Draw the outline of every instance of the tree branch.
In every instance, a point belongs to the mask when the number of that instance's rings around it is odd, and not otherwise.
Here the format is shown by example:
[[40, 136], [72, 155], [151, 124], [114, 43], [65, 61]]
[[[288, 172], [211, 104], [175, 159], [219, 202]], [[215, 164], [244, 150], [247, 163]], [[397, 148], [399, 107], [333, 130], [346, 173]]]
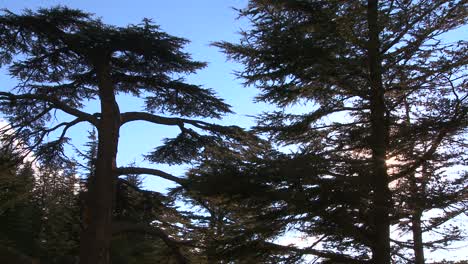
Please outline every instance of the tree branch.
[[122, 125], [129, 122], [136, 121], [145, 121], [157, 124], [175, 126], [179, 126], [184, 131], [184, 124], [189, 124], [201, 129], [208, 129], [215, 126], [215, 125], [203, 121], [181, 118], [165, 117], [152, 114], [144, 112], [126, 112], [121, 114], [121, 123]]
[[310, 247], [306, 248], [299, 248], [292, 246], [286, 246], [273, 243], [269, 242], [263, 242], [264, 246], [275, 250], [284, 251], [288, 251], [297, 253], [302, 254], [309, 254], [341, 263], [358, 264], [369, 263], [369, 260], [360, 259], [356, 259], [351, 257], [344, 254], [336, 253], [331, 251], [321, 250], [317, 250]]
[[414, 20], [410, 22], [407, 22], [407, 26], [398, 34], [397, 34], [393, 40], [385, 45], [382, 49], [381, 54], [385, 53], [401, 40], [413, 27], [429, 14], [435, 10], [439, 7], [445, 3], [442, 1], [437, 4], [420, 15], [414, 18]]
[[112, 233], [115, 234], [126, 232], [133, 232], [142, 233], [155, 236], [161, 239], [171, 250], [177, 260], [181, 264], [188, 264], [190, 263], [186, 256], [183, 255], [181, 251], [181, 246], [185, 246], [192, 245], [194, 241], [180, 241], [170, 237], [165, 231], [157, 227], [146, 224], [139, 224], [124, 222], [117, 222], [113, 224], [112, 229]]
[[117, 171], [118, 176], [122, 175], [137, 174], [145, 174], [150, 175], [157, 176], [170, 181], [180, 184], [180, 185], [185, 187], [187, 183], [186, 179], [180, 178], [160, 170], [150, 168], [134, 167], [121, 167], [116, 169]]
[[462, 117], [458, 117], [458, 119], [456, 114], [444, 127], [440, 131], [432, 142], [429, 149], [415, 161], [412, 165], [390, 177], [390, 182], [392, 182], [406, 176], [407, 175], [414, 172], [418, 168], [425, 162], [431, 158], [435, 154], [442, 142], [446, 137], [447, 135], [457, 129], [456, 122], [460, 120], [467, 113], [462, 113]]
[[12, 93], [6, 92], [0, 92], [0, 100], [7, 100], [11, 101], [18, 100], [29, 99], [47, 102], [51, 103], [54, 107], [66, 113], [79, 118], [88, 122], [96, 126], [98, 125], [98, 120], [95, 116], [79, 110], [68, 105], [55, 98], [49, 96], [33, 94], [24, 94], [16, 95]]

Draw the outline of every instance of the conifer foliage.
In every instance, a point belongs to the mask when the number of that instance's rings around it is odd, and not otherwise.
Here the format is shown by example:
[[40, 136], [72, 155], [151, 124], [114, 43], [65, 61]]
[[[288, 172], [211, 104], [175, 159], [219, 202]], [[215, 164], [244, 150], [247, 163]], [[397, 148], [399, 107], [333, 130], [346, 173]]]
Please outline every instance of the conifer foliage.
[[[280, 110], [263, 114], [259, 119], [256, 131], [267, 135], [280, 145], [293, 146], [297, 151], [276, 163], [269, 164], [270, 173], [253, 173], [270, 180], [269, 198], [260, 206], [265, 211], [274, 211], [268, 216], [271, 223], [281, 223], [275, 230], [297, 230], [307, 235], [312, 243], [305, 248], [269, 244], [269, 249], [292, 257], [311, 253], [327, 263], [389, 263], [399, 257], [410, 259], [397, 252], [402, 245], [413, 249], [417, 263], [423, 263], [421, 232], [416, 226], [421, 224], [421, 214], [433, 208], [455, 206], [446, 210], [445, 219], [458, 215], [466, 209], [466, 181], [459, 179], [453, 187], [439, 187], [457, 176], [456, 168], [466, 166], [467, 127], [468, 113], [467, 66], [468, 43], [464, 40], [446, 40], [446, 34], [466, 24], [466, 1], [451, 0], [439, 1], [297, 1], [251, 0], [245, 9], [239, 10], [240, 15], [250, 20], [252, 27], [242, 32], [240, 44], [223, 42], [217, 43], [231, 59], [242, 63], [246, 67], [238, 74], [246, 83], [261, 90], [256, 100], [276, 104]], [[406, 222], [406, 227], [417, 233], [411, 241], [394, 241], [399, 246], [391, 247], [390, 227], [401, 219], [413, 219]], [[282, 110], [298, 104], [305, 104], [300, 110], [303, 114]], [[413, 181], [413, 185], [403, 191], [394, 186], [402, 186]], [[264, 230], [263, 238], [268, 238], [268, 230]], [[449, 197], [458, 197], [457, 201]]]
[[[119, 167], [116, 163], [120, 127], [135, 121], [142, 121], [158, 125], [176, 126], [180, 128], [180, 134], [148, 155], [148, 159], [155, 162], [181, 162], [188, 161], [200, 153], [205, 144], [218, 145], [217, 137], [242, 131], [236, 128], [225, 128], [189, 118], [198, 117], [218, 118], [229, 111], [229, 106], [213, 94], [212, 90], [186, 83], [182, 75], [193, 73], [206, 65], [202, 62], [194, 61], [182, 49], [187, 40], [166, 34], [148, 19], [143, 20], [141, 24], [122, 27], [107, 25], [92, 15], [81, 11], [64, 7], [56, 7], [51, 9], [27, 10], [21, 14], [16, 14], [4, 9], [0, 17], [0, 64], [8, 69], [10, 75], [18, 80], [18, 85], [9, 92], [0, 91], [0, 109], [8, 118], [10, 126], [1, 131], [7, 146], [16, 145], [25, 153], [32, 152], [41, 159], [52, 160], [64, 157], [64, 145], [70, 140], [67, 136], [70, 129], [80, 123], [87, 123], [95, 127], [97, 134], [97, 157], [94, 164], [95, 169], [89, 183], [84, 210], [80, 249], [80, 263], [85, 264], [109, 263], [109, 247], [112, 234], [116, 232], [135, 231], [139, 228], [125, 223], [112, 223], [113, 204], [118, 176], [129, 174], [151, 174], [183, 185], [184, 180], [157, 169], [134, 167]], [[146, 112], [120, 112], [116, 97], [121, 94], [127, 94], [142, 98]], [[101, 108], [96, 112], [86, 112], [83, 107], [92, 100], [99, 102]], [[178, 241], [167, 238], [174, 250]], [[152, 232], [165, 238], [164, 232]], [[185, 262], [184, 257], [179, 257], [180, 262]]]

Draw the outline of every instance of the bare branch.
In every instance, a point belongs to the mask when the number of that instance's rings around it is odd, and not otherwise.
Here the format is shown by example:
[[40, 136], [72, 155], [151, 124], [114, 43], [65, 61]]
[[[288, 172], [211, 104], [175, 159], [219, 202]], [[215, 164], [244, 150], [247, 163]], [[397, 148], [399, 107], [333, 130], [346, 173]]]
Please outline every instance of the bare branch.
[[157, 176], [162, 178], [179, 184], [182, 186], [186, 186], [186, 180], [175, 176], [160, 170], [150, 168], [134, 167], [119, 167], [121, 168], [117, 168], [117, 173], [120, 177], [120, 175], [139, 174], [145, 174], [150, 175]]
[[144, 121], [161, 125], [178, 126], [184, 131], [184, 124], [189, 124], [201, 129], [207, 129], [213, 125], [207, 122], [189, 119], [181, 118], [165, 117], [152, 114], [144, 112], [127, 112], [121, 114], [122, 125], [129, 122], [136, 121]]
[[[414, 20], [410, 22], [407, 22], [407, 26], [398, 34], [397, 34], [393, 40], [382, 48], [381, 54], [384, 54], [396, 44], [401, 41], [401, 40], [410, 30], [414, 28], [415, 25], [421, 21], [429, 14], [435, 10], [439, 7], [445, 3], [442, 1], [435, 5], [431, 8], [425, 11], [425, 12], [414, 18]], [[435, 29], [436, 28], [432, 29], [435, 30]]]

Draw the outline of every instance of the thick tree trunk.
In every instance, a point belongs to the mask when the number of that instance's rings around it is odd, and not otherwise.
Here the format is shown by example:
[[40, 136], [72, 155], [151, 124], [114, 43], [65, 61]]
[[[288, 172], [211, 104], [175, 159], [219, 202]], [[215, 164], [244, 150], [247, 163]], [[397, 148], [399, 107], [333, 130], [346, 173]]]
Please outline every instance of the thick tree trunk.
[[373, 262], [377, 264], [390, 264], [391, 260], [390, 249], [390, 219], [389, 215], [391, 203], [391, 194], [388, 186], [389, 180], [386, 163], [386, 157], [388, 141], [388, 127], [386, 119], [386, 110], [384, 96], [384, 90], [382, 82], [382, 65], [380, 53], [380, 44], [379, 35], [380, 31], [378, 23], [378, 0], [369, 0], [367, 17], [369, 30], [368, 53], [368, 59], [370, 83], [371, 89], [370, 100], [372, 139], [371, 137], [372, 161], [372, 176], [373, 206], [372, 210], [373, 226], [373, 238], [372, 253]]
[[87, 208], [87, 215], [82, 233], [80, 248], [80, 264], [108, 264], [110, 243], [112, 234], [111, 225], [113, 207], [115, 192], [116, 176], [116, 159], [118, 144], [120, 121], [120, 112], [115, 98], [113, 86], [109, 76], [107, 66], [98, 66], [99, 86], [99, 96], [101, 104], [101, 115], [98, 127], [98, 149], [95, 176], [90, 180], [88, 193], [86, 201]]

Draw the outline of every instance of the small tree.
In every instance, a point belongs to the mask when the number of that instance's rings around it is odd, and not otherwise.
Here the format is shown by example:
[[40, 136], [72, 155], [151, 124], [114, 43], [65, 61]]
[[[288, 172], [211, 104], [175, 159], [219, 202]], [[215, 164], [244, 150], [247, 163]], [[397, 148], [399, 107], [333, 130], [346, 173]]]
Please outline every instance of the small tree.
[[39, 234], [38, 229], [40, 221], [40, 212], [37, 206], [34, 202], [34, 175], [29, 163], [22, 162], [13, 152], [3, 150], [0, 154], [0, 223], [1, 227], [0, 234], [0, 261], [6, 263], [32, 263], [37, 257], [39, 249], [37, 241]]
[[268, 216], [275, 213], [271, 208], [277, 202], [276, 197], [269, 195], [271, 190], [268, 180], [275, 177], [278, 159], [270, 163], [272, 156], [276, 157], [276, 153], [267, 142], [255, 137], [243, 138], [244, 144], [233, 146], [222, 151], [216, 150], [205, 158], [195, 167], [189, 170], [187, 181], [188, 188], [177, 187], [172, 190], [171, 195], [177, 199], [181, 199], [186, 204], [191, 206], [191, 210], [184, 212], [186, 217], [192, 220], [195, 231], [196, 239], [200, 241], [202, 245], [201, 255], [206, 263], [278, 263], [282, 257], [269, 251], [262, 250], [264, 240], [259, 243], [259, 237], [266, 240], [273, 239], [284, 231], [283, 227], [274, 219]]
[[[184, 180], [157, 169], [134, 167], [118, 167], [116, 161], [120, 127], [135, 121], [143, 121], [153, 124], [179, 127], [181, 132], [176, 138], [168, 140], [147, 157], [154, 162], [186, 162], [197, 156], [205, 144], [217, 145], [216, 137], [240, 129], [229, 129], [188, 118], [194, 117], [219, 118], [222, 114], [230, 112], [228, 105], [214, 95], [212, 90], [185, 83], [180, 74], [192, 73], [206, 65], [193, 60], [181, 50], [187, 41], [164, 33], [147, 18], [141, 24], [122, 27], [110, 26], [84, 12], [63, 7], [40, 9], [34, 12], [29, 10], [20, 15], [4, 10], [0, 18], [0, 64], [8, 67], [10, 75], [18, 79], [18, 85], [10, 92], [0, 92], [0, 109], [8, 118], [11, 126], [3, 134], [12, 145], [18, 139], [25, 143], [25, 151], [29, 151], [42, 158], [63, 156], [64, 144], [68, 142], [67, 133], [75, 125], [84, 122], [96, 127], [98, 143], [94, 176], [89, 184], [80, 248], [80, 263], [109, 263], [109, 247], [113, 228], [122, 232], [136, 229], [127, 225], [118, 226], [111, 221], [117, 176], [128, 174], [150, 174], [183, 185]], [[144, 99], [145, 112], [120, 112], [116, 98], [117, 94], [129, 94]], [[87, 113], [82, 109], [90, 99], [100, 102], [100, 110], [95, 113]], [[216, 135], [198, 134], [201, 130], [210, 132]], [[172, 117], [157, 115], [158, 112], [176, 116]], [[54, 124], [54, 117], [63, 121]]]
[[[398, 225], [402, 234], [411, 232], [413, 236], [401, 236], [393, 240], [396, 248], [395, 254], [405, 260], [413, 258], [416, 264], [425, 263], [425, 249], [435, 250], [446, 248], [451, 243], [465, 239], [464, 231], [450, 221], [460, 216], [468, 209], [466, 203], [466, 188], [468, 179], [466, 173], [453, 170], [453, 166], [466, 166], [464, 148], [458, 144], [464, 141], [462, 133], [459, 141], [460, 134], [447, 137], [444, 143], [413, 171], [398, 179], [393, 190], [396, 209], [395, 215], [399, 220]], [[405, 146], [392, 143], [400, 147], [395, 147], [394, 158], [390, 163], [390, 169], [397, 173], [407, 169], [407, 165], [416, 159], [421, 155], [421, 151], [428, 148], [435, 136], [433, 131], [428, 131], [410, 111], [411, 106], [405, 102], [405, 120], [399, 133], [406, 135], [417, 132], [418, 137], [412, 136], [410, 141], [401, 141]], [[404, 256], [405, 250], [398, 250], [398, 248], [411, 249], [414, 253]], [[427, 234], [428, 239], [423, 239], [423, 234]]]
[[78, 197], [79, 185], [79, 179], [73, 163], [66, 163], [64, 164], [42, 164], [35, 174], [35, 181], [32, 205], [36, 206], [40, 210], [39, 215], [40, 219], [36, 220], [38, 229], [37, 243], [40, 249], [39, 256], [41, 260], [50, 263], [54, 263], [73, 262], [79, 250], [80, 218], [79, 195]]

